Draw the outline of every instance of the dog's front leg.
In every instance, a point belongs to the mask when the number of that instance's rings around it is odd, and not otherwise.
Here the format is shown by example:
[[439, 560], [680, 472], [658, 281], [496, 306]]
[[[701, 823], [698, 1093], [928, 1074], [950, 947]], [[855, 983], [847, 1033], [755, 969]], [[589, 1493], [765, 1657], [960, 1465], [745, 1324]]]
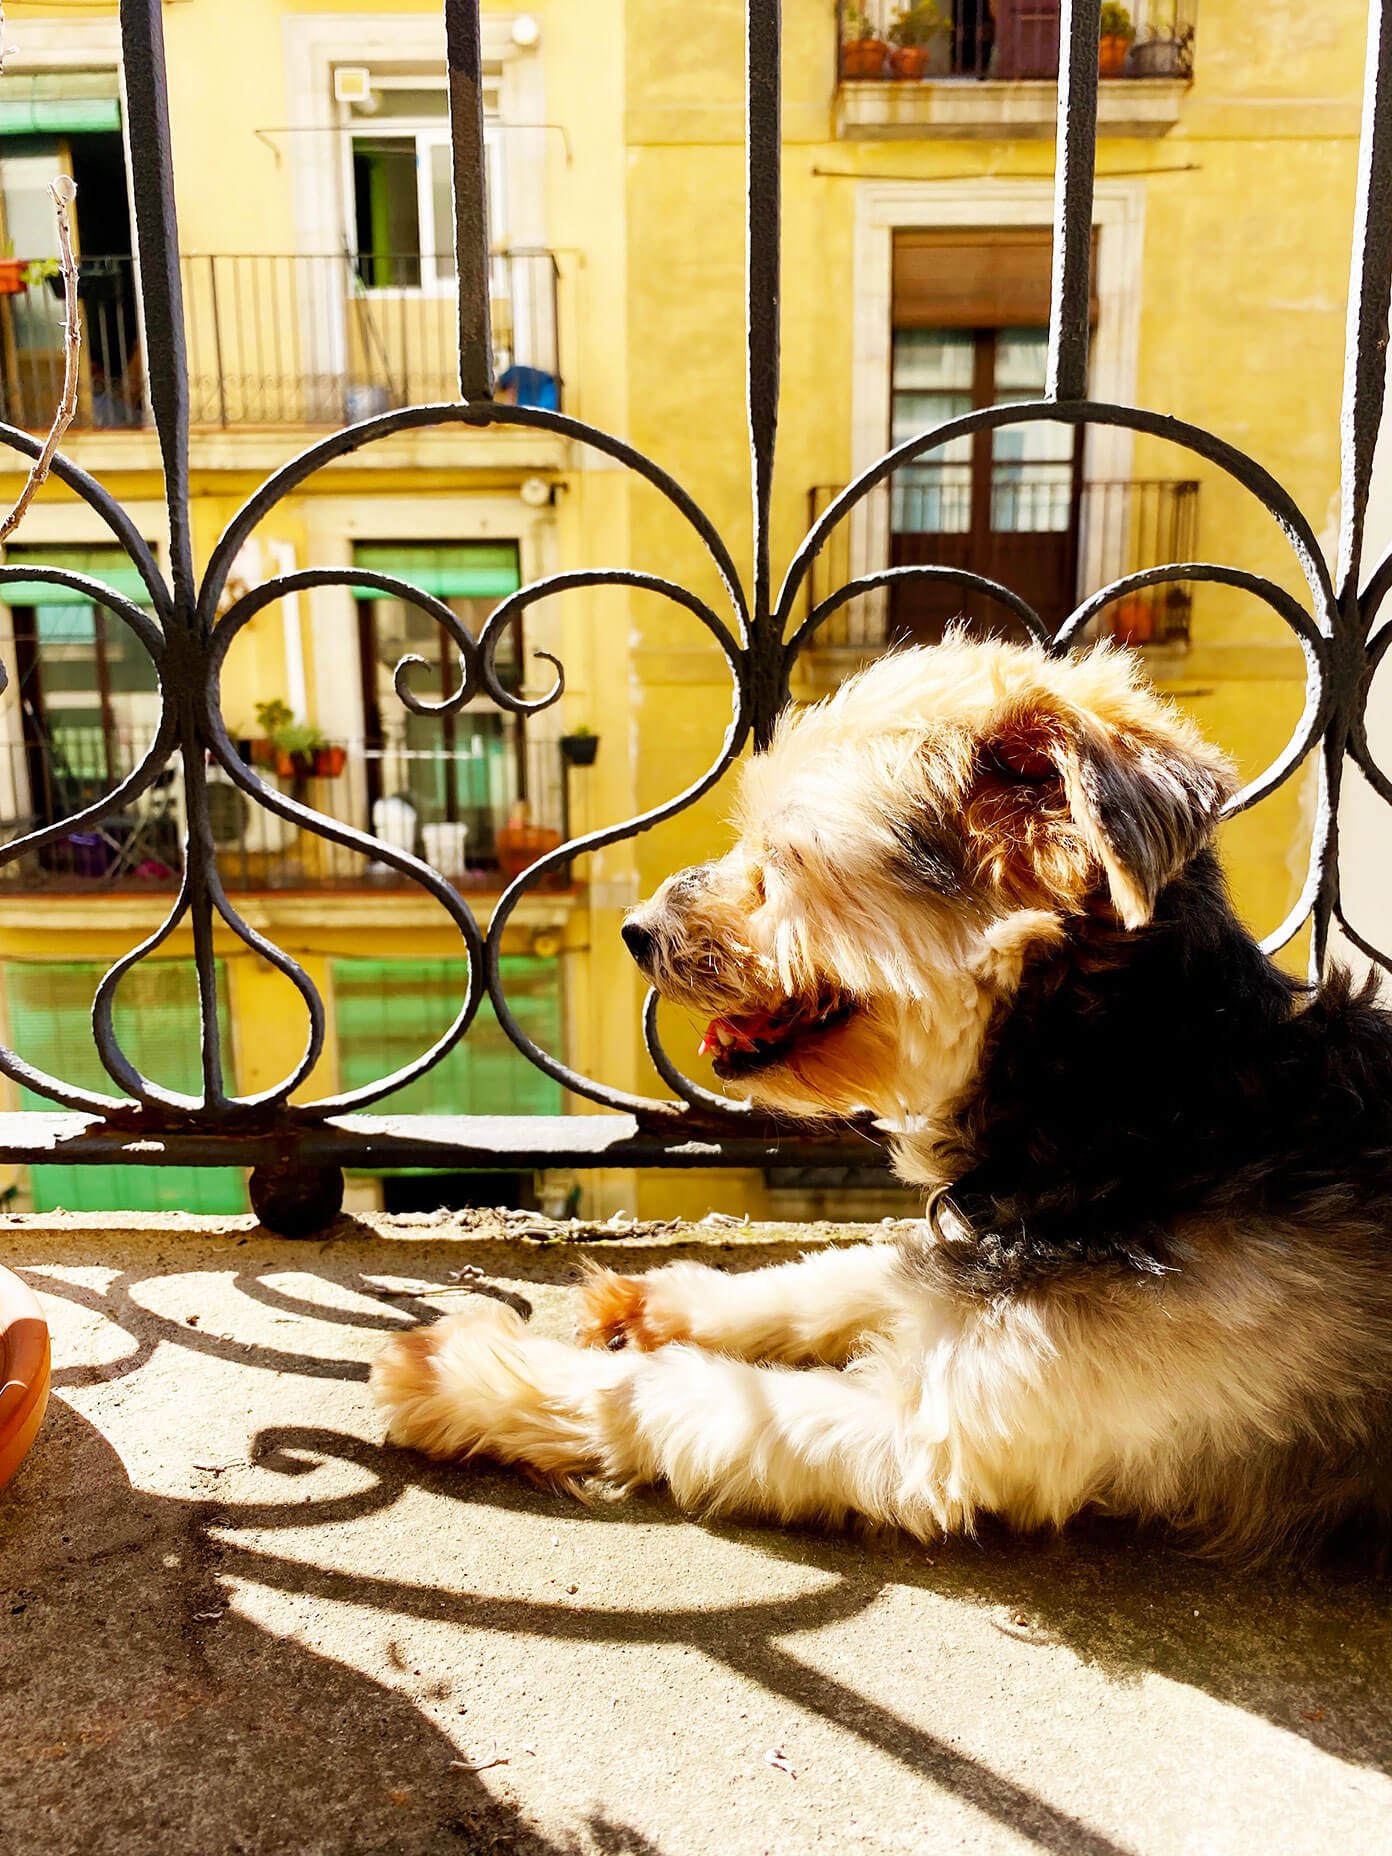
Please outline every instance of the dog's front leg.
[[913, 1404], [883, 1362], [846, 1372], [758, 1367], [678, 1344], [650, 1354], [585, 1351], [535, 1335], [510, 1311], [491, 1304], [393, 1341], [373, 1368], [373, 1384], [395, 1440], [447, 1459], [480, 1454], [526, 1466], [566, 1481], [595, 1470], [624, 1483], [666, 1482], [683, 1506], [783, 1520], [841, 1520], [855, 1516], [933, 1536], [962, 1519], [946, 1499], [933, 1445], [913, 1436]]
[[585, 1346], [649, 1350], [674, 1342], [685, 1342], [740, 1359], [795, 1364], [843, 1365], [869, 1337], [889, 1325], [910, 1291], [900, 1271], [897, 1247], [887, 1242], [824, 1250], [789, 1263], [736, 1274], [683, 1260], [635, 1278], [596, 1268], [581, 1285], [577, 1337]]

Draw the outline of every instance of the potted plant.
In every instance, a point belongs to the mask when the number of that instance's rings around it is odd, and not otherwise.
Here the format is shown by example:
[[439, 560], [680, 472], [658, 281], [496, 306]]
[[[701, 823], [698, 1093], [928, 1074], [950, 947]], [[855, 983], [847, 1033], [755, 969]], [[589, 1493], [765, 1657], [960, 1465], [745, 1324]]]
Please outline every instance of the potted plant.
[[346, 750], [340, 745], [327, 743], [321, 731], [316, 726], [297, 720], [288, 705], [277, 698], [256, 705], [256, 715], [263, 737], [252, 742], [252, 758], [255, 765], [273, 768], [282, 778], [335, 777], [341, 773], [346, 762]]
[[946, 75], [950, 72], [951, 54], [951, 25], [934, 0], [913, 0], [894, 17], [889, 31], [891, 67], [895, 76], [906, 79], [921, 79], [928, 75]]
[[1132, 44], [1126, 63], [1126, 75], [1130, 77], [1181, 79], [1191, 76], [1193, 27], [1186, 27], [1168, 35], [1149, 36]]
[[1121, 644], [1136, 646], [1150, 644], [1154, 638], [1154, 606], [1151, 599], [1143, 594], [1130, 596], [1119, 601], [1110, 610], [1110, 629], [1112, 637]]
[[536, 826], [530, 822], [529, 809], [525, 801], [518, 801], [512, 808], [506, 825], [498, 829], [495, 835], [495, 846], [499, 867], [506, 881], [510, 882], [548, 852], [557, 848], [561, 842], [559, 832], [551, 828]]
[[276, 751], [276, 771], [283, 778], [304, 779], [315, 773], [317, 756], [326, 744], [320, 730], [312, 724], [293, 722], [279, 730], [274, 739]]
[[572, 766], [592, 766], [596, 760], [599, 739], [587, 725], [582, 725], [560, 738], [561, 753], [565, 761]]
[[843, 41], [841, 49], [841, 71], [844, 78], [877, 78], [883, 75], [889, 52], [888, 43], [880, 37], [868, 16], [859, 6], [847, 5], [843, 18]]
[[251, 741], [250, 748], [252, 764], [263, 769], [274, 769], [276, 765], [276, 737], [280, 731], [294, 723], [294, 716], [287, 704], [277, 698], [256, 704], [254, 711], [261, 735]]
[[1136, 34], [1130, 12], [1119, 0], [1103, 0], [1100, 11], [1099, 74], [1102, 78], [1122, 77], [1128, 52]]

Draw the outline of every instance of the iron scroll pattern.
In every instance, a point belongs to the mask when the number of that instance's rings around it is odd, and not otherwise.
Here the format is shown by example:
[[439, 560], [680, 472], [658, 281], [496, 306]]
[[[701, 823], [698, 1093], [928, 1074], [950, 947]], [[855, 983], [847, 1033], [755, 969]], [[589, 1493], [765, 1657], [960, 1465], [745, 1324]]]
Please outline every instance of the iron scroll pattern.
[[[746, 582], [715, 526], [679, 482], [628, 443], [565, 414], [494, 401], [478, 0], [444, 0], [459, 291], [459, 401], [394, 410], [332, 434], [286, 465], [253, 494], [223, 533], [201, 578], [194, 573], [189, 505], [189, 399], [160, 0], [121, 0], [120, 12], [150, 404], [164, 465], [170, 539], [168, 579], [129, 516], [91, 475], [60, 454], [52, 473], [97, 515], [140, 573], [150, 610], [89, 577], [60, 568], [0, 566], [0, 585], [19, 578], [75, 588], [127, 628], [154, 665], [162, 703], [156, 736], [134, 771], [100, 799], [3, 847], [1, 866], [130, 806], [179, 754], [188, 823], [182, 881], [162, 925], [108, 971], [93, 1002], [95, 1047], [119, 1095], [80, 1089], [0, 1049], [0, 1071], [43, 1097], [110, 1127], [217, 1135], [294, 1129], [369, 1107], [440, 1062], [467, 1033], [486, 994], [506, 1034], [530, 1061], [583, 1100], [628, 1113], [669, 1143], [713, 1130], [707, 1158], [720, 1159], [720, 1133], [755, 1127], [750, 1111], [685, 1077], [661, 1046], [651, 996], [643, 1016], [648, 1051], [675, 1101], [628, 1094], [580, 1073], [530, 1039], [508, 1004], [499, 957], [504, 933], [523, 896], [576, 857], [633, 837], [696, 803], [749, 745], [766, 746], [799, 656], [831, 614], [855, 597], [910, 580], [957, 584], [995, 603], [1012, 623], [1051, 651], [1069, 650], [1108, 602], [1165, 581], [1213, 581], [1264, 601], [1297, 639], [1307, 661], [1304, 711], [1279, 757], [1231, 803], [1236, 812], [1267, 796], [1318, 753], [1321, 791], [1307, 875], [1298, 902], [1267, 944], [1275, 951], [1311, 922], [1314, 964], [1325, 962], [1334, 923], [1375, 962], [1390, 964], [1347, 919], [1339, 887], [1338, 798], [1347, 760], [1391, 803], [1392, 777], [1373, 758], [1364, 721], [1369, 681], [1392, 645], [1392, 618], [1377, 622], [1392, 581], [1391, 554], [1359, 589], [1364, 517], [1382, 401], [1392, 255], [1392, 0], [1372, 0], [1343, 412], [1340, 543], [1332, 572], [1307, 518], [1264, 467], [1215, 435], [1166, 415], [1086, 399], [1100, 0], [1064, 0], [1054, 216], [1054, 269], [1046, 397], [969, 413], [902, 442], [849, 484], [816, 521], [774, 589], [769, 536], [778, 406], [781, 10], [777, 0], [747, 0], [748, 401], [753, 525], [752, 572]], [[505, 889], [485, 934], [458, 889], [415, 855], [314, 810], [263, 782], [239, 758], [220, 713], [220, 674], [230, 645], [258, 611], [289, 594], [326, 585], [377, 590], [404, 600], [439, 626], [459, 653], [459, 685], [434, 701], [411, 688], [412, 658], [395, 667], [396, 696], [415, 715], [447, 715], [482, 692], [501, 708], [525, 715], [559, 700], [565, 674], [554, 658], [552, 687], [530, 700], [503, 687], [494, 654], [512, 620], [538, 601], [588, 587], [633, 588], [679, 607], [711, 636], [729, 666], [733, 710], [718, 754], [684, 790], [649, 811], [580, 836], [544, 855]], [[1055, 635], [1011, 588], [944, 565], [893, 566], [852, 580], [802, 614], [810, 568], [832, 531], [902, 466], [973, 432], [1034, 423], [1115, 425], [1181, 446], [1258, 498], [1284, 534], [1306, 589], [1301, 601], [1264, 575], [1197, 559], [1127, 574], [1090, 596]], [[622, 568], [562, 572], [535, 581], [501, 601], [476, 637], [442, 601], [396, 576], [355, 568], [306, 569], [282, 575], [225, 604], [231, 565], [256, 526], [316, 471], [404, 430], [533, 426], [592, 450], [647, 482], [702, 546], [722, 586], [724, 610], [670, 579]], [[469, 964], [466, 994], [450, 1027], [414, 1063], [369, 1085], [306, 1104], [290, 1103], [325, 1047], [324, 1004], [303, 968], [243, 918], [218, 874], [207, 794], [207, 768], [215, 766], [254, 802], [303, 830], [389, 866], [431, 895], [456, 927]], [[272, 1088], [242, 1097], [225, 1089], [219, 1039], [213, 935], [217, 921], [294, 985], [308, 1014], [305, 1047], [296, 1068]], [[112, 1006], [122, 978], [189, 923], [200, 994], [202, 1094], [178, 1095], [139, 1073], [116, 1038]], [[3, 442], [32, 459], [40, 441], [12, 427], [0, 427]]]

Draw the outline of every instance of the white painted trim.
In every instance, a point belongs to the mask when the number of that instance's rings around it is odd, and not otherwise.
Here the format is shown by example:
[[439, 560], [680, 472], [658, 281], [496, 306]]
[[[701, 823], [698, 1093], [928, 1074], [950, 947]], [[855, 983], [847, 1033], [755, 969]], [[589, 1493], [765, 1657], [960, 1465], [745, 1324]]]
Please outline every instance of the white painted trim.
[[6, 43], [15, 49], [6, 62], [6, 75], [20, 78], [42, 70], [85, 69], [120, 65], [120, 29], [117, 20], [90, 19], [50, 20], [11, 18], [7, 19]]
[[[852, 378], [852, 476], [857, 476], [883, 455], [889, 443], [890, 421], [893, 233], [898, 229], [1049, 227], [1053, 213], [1053, 180], [987, 178], [957, 181], [865, 181], [857, 187], [854, 248], [855, 293]], [[1095, 184], [1093, 220], [1098, 230], [1098, 322], [1091, 345], [1090, 392], [1096, 400], [1132, 404], [1138, 368], [1145, 197], [1143, 180], [1099, 178]], [[888, 559], [888, 497], [880, 494], [865, 499], [851, 519], [850, 556], [852, 576], [872, 571]], [[1103, 425], [1089, 431], [1085, 470], [1087, 476], [1123, 479], [1130, 475], [1133, 443], [1130, 431]], [[1080, 581], [1096, 566], [1086, 535], [1080, 548]]]

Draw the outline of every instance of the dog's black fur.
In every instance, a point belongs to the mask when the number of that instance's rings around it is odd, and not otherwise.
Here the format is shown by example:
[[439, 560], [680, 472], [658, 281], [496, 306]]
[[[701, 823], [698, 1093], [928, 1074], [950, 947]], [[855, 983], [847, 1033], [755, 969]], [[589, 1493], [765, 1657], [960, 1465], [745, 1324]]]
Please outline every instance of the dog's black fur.
[[[1075, 923], [1065, 943], [1038, 956], [993, 1025], [980, 1078], [955, 1115], [956, 1143], [946, 1148], [952, 1183], [937, 1204], [939, 1243], [913, 1259], [941, 1290], [991, 1300], [1074, 1283], [1095, 1294], [1101, 1270], [1122, 1280], [1182, 1273], [1199, 1247], [1246, 1228], [1319, 1274], [1333, 1263], [1363, 1280], [1363, 1299], [1386, 1336], [1392, 1337], [1392, 1016], [1337, 968], [1319, 988], [1306, 988], [1277, 969], [1235, 917], [1216, 855], [1204, 850], [1162, 891], [1151, 926], [1128, 934], [1100, 916]], [[1392, 1394], [1371, 1360], [1369, 1384], [1311, 1411], [1302, 1432], [1244, 1466], [1243, 1477], [1270, 1484], [1271, 1507], [1296, 1516], [1295, 1533], [1315, 1537], [1353, 1516], [1392, 1541]]]

